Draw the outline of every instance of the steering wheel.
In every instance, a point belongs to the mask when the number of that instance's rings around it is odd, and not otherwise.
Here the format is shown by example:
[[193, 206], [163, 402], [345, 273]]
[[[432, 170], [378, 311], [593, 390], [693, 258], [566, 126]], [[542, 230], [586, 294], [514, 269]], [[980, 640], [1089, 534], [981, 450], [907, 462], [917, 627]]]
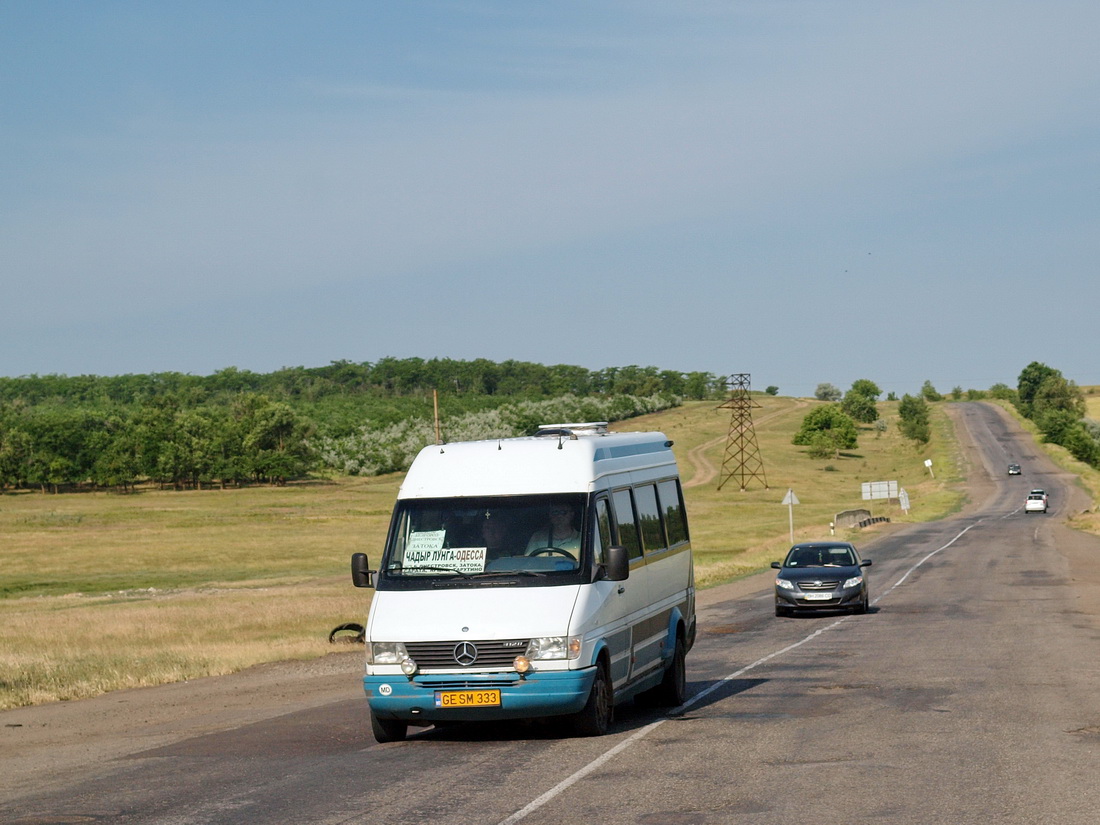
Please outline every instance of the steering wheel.
[[550, 546], [546, 546], [533, 551], [527, 554], [529, 556], [552, 555], [560, 555], [572, 561], [576, 561], [576, 557], [567, 551], [557, 547]]

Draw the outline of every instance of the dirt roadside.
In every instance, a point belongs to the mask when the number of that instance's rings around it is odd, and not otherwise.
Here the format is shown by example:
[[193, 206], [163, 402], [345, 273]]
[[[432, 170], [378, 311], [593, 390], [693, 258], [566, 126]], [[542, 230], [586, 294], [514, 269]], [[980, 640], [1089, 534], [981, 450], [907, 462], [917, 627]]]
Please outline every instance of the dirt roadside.
[[[113, 760], [217, 731], [240, 728], [263, 720], [347, 700], [363, 700], [360, 680], [364, 658], [360, 647], [317, 660], [270, 663], [233, 675], [155, 687], [114, 692], [97, 698], [0, 712], [0, 801], [35, 789], [41, 791], [63, 786], [76, 779], [92, 779]], [[1100, 567], [1094, 562], [1100, 555], [1100, 539], [1074, 532], [1060, 523], [1053, 526], [1054, 540], [1067, 561], [1075, 587], [1078, 616], [1100, 628]], [[969, 500], [964, 512], [972, 512], [994, 495], [997, 486], [991, 470], [983, 465], [977, 449], [956, 416]], [[698, 593], [700, 607], [765, 590], [770, 576], [765, 573]], [[1075, 486], [1067, 507], [1074, 513], [1091, 506], [1086, 494]]]

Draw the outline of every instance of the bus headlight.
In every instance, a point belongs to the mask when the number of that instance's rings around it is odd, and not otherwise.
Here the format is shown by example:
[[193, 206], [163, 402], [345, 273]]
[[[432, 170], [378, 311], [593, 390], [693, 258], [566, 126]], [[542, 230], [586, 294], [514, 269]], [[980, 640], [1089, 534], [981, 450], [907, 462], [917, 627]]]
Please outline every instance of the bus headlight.
[[582, 644], [580, 637], [552, 636], [554, 637], [539, 637], [530, 639], [525, 654], [526, 658], [531, 661], [557, 659], [575, 659], [580, 656]]
[[400, 642], [371, 642], [368, 646], [367, 651], [368, 655], [367, 660], [369, 664], [383, 665], [388, 664], [400, 664], [409, 657], [404, 644]]

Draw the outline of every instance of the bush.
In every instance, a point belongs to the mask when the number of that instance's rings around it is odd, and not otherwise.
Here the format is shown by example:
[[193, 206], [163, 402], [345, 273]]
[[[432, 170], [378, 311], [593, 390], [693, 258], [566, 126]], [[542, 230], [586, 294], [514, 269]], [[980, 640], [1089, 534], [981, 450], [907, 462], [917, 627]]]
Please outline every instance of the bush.
[[874, 397], [858, 393], [853, 390], [848, 392], [841, 403], [841, 408], [843, 412], [855, 421], [867, 424], [875, 422], [879, 417]]
[[930, 380], [926, 380], [923, 384], [921, 390], [921, 397], [928, 401], [934, 402], [943, 400], [943, 396], [937, 391]]
[[[568, 395], [543, 401], [524, 401], [449, 419], [443, 423], [443, 437], [446, 442], [479, 440], [530, 435], [542, 424], [579, 421], [616, 421], [665, 409], [680, 404], [680, 398], [668, 396], [592, 398]], [[434, 424], [428, 419], [406, 419], [382, 428], [365, 427], [351, 436], [321, 439], [317, 449], [324, 467], [344, 474], [366, 476], [406, 470], [421, 449], [435, 442]]]
[[1076, 422], [1063, 436], [1062, 445], [1076, 458], [1093, 466], [1100, 466], [1100, 442], [1095, 439], [1086, 428], [1083, 422]]
[[899, 403], [898, 410], [900, 419], [899, 424], [899, 430], [904, 436], [920, 443], [925, 444], [930, 441], [931, 434], [928, 405], [923, 397], [915, 397], [905, 394]]
[[851, 449], [858, 446], [858, 434], [855, 424], [849, 416], [845, 414], [837, 404], [829, 404], [814, 409], [804, 419], [799, 431], [792, 440], [792, 444], [810, 447], [811, 457], [825, 457], [814, 453], [824, 451], [825, 455], [832, 454], [837, 455], [841, 449]]

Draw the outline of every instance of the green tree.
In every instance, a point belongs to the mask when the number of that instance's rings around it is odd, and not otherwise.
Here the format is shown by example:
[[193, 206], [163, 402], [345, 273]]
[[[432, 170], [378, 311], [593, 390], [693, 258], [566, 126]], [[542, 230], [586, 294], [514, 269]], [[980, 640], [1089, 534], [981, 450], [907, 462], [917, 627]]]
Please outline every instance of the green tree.
[[876, 400], [882, 391], [874, 382], [868, 379], [859, 379], [854, 381], [849, 391], [851, 393], [856, 393], [864, 395]]
[[19, 488], [27, 484], [29, 467], [33, 449], [32, 435], [19, 427], [17, 423], [11, 421], [0, 425], [0, 489], [11, 487]]
[[929, 409], [925, 397], [915, 397], [905, 394], [899, 403], [898, 409], [899, 417], [899, 430], [906, 437], [923, 444], [929, 443], [931, 435]]
[[769, 385], [765, 390], [765, 394], [772, 396], [777, 396], [779, 392], [779, 388], [774, 385]]
[[843, 412], [855, 421], [866, 424], [870, 424], [877, 420], [879, 416], [875, 400], [869, 396], [849, 391], [841, 402], [841, 408]]
[[684, 394], [688, 398], [694, 400], [703, 400], [711, 395], [714, 380], [714, 376], [709, 373], [696, 371], [688, 373], [686, 377]]
[[860, 379], [855, 381], [841, 402], [841, 410], [855, 421], [862, 423], [869, 424], [877, 420], [879, 416], [876, 404], [876, 400], [881, 390], [874, 382], [867, 379]]
[[928, 401], [934, 402], [936, 401], [940, 401], [944, 398], [936, 389], [930, 380], [926, 380], [923, 384], [921, 390], [921, 397]]
[[830, 402], [835, 402], [840, 400], [843, 395], [842, 391], [834, 385], [830, 383], [819, 383], [815, 390], [814, 397], [819, 400]]
[[1032, 413], [1031, 406], [1032, 402], [1044, 380], [1053, 375], [1060, 375], [1060, 372], [1040, 362], [1033, 361], [1022, 370], [1018, 378], [1017, 389], [1018, 408], [1025, 417], [1030, 418]]
[[309, 425], [297, 415], [289, 405], [279, 402], [257, 403], [245, 425], [243, 443], [246, 459], [255, 479], [281, 484], [306, 472], [311, 454], [308, 443]]
[[1071, 414], [1077, 419], [1083, 418], [1086, 412], [1086, 403], [1082, 392], [1075, 382], [1067, 380], [1060, 372], [1056, 371], [1044, 378], [1030, 401], [1031, 418], [1038, 420], [1051, 411], [1064, 411]]
[[92, 479], [98, 486], [115, 487], [125, 491], [133, 487], [142, 475], [139, 446], [135, 429], [128, 418], [120, 415], [112, 415], [106, 420], [104, 429], [100, 431], [92, 471]]
[[838, 404], [826, 404], [813, 409], [803, 420], [801, 427], [792, 440], [795, 445], [821, 448], [824, 444], [835, 454], [844, 449], [851, 449], [858, 446], [858, 433], [854, 421], [840, 409]]
[[1076, 422], [1064, 435], [1062, 444], [1074, 457], [1095, 467], [1100, 467], [1100, 442], [1093, 437], [1082, 422]]

